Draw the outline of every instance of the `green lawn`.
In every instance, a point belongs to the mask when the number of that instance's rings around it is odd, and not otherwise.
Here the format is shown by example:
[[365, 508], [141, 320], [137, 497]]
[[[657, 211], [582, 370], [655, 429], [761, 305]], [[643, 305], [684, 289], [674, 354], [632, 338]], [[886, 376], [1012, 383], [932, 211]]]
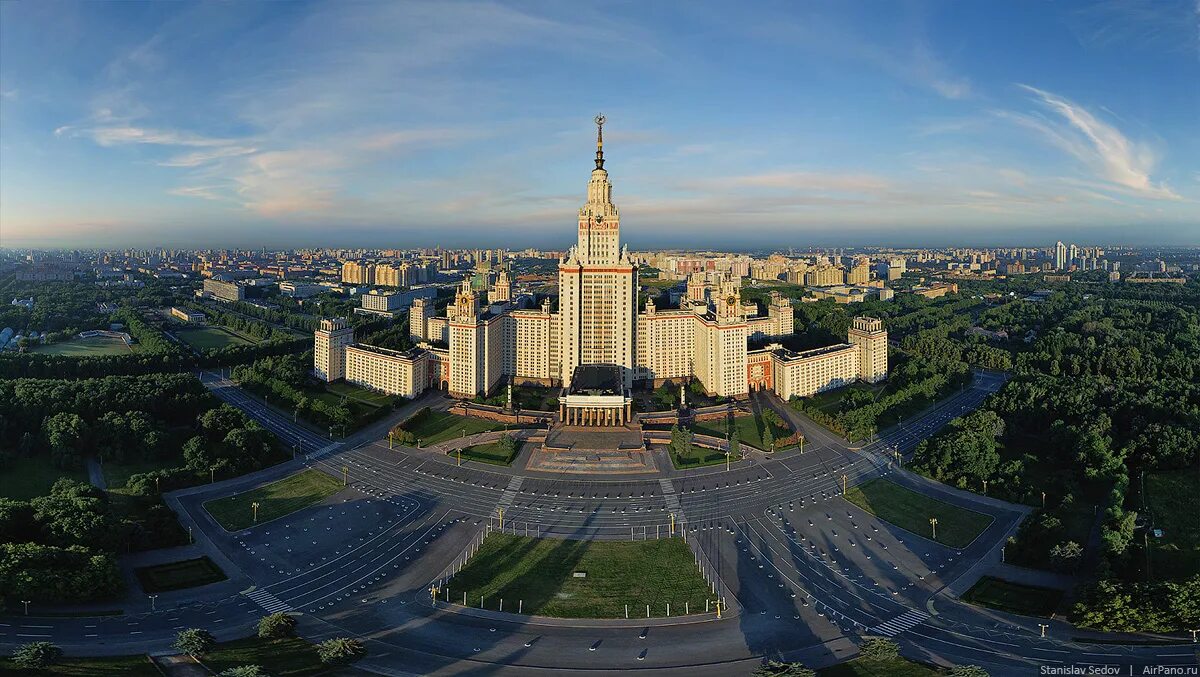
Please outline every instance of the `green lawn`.
[[45, 456], [32, 458], [16, 457], [0, 470], [0, 496], [20, 500], [26, 500], [47, 494], [52, 484], [61, 477], [66, 477], [83, 482], [89, 481], [85, 470], [62, 470], [54, 467]]
[[869, 393], [877, 400], [887, 388], [889, 384], [886, 381], [878, 384], [870, 384], [859, 382], [840, 388], [815, 394], [808, 397], [811, 406], [831, 414], [836, 414], [840, 409], [842, 401], [849, 393], [857, 391], [864, 391]]
[[1196, 519], [1195, 500], [1200, 491], [1200, 483], [1194, 470], [1181, 472], [1163, 473], [1148, 473], [1145, 477], [1146, 503], [1153, 517], [1154, 528], [1163, 530], [1163, 538], [1149, 537], [1152, 572], [1157, 579], [1171, 579], [1184, 578], [1200, 570], [1200, 520]]
[[933, 677], [947, 673], [937, 668], [907, 660], [901, 656], [893, 659], [875, 660], [859, 658], [832, 666], [818, 671], [819, 677]]
[[412, 427], [405, 427], [421, 440], [421, 446], [425, 447], [454, 438], [477, 433], [504, 429], [504, 425], [491, 421], [435, 411], [431, 411]]
[[227, 579], [227, 577], [216, 564], [205, 556], [198, 558], [144, 567], [135, 568], [135, 573], [145, 592], [152, 593], [169, 591], [201, 586]]
[[929, 538], [931, 534], [930, 518], [937, 518], [937, 541], [951, 547], [961, 548], [967, 546], [993, 522], [991, 516], [961, 508], [925, 496], [883, 479], [875, 479], [849, 489], [844, 498], [884, 520], [918, 535]]
[[204, 504], [205, 509], [229, 532], [252, 526], [255, 522], [253, 503], [258, 502], [257, 516], [259, 524], [291, 513], [317, 503], [341, 490], [344, 483], [320, 471], [309, 469], [275, 482], [235, 495], [209, 501]]
[[275, 677], [301, 677], [323, 674], [332, 669], [320, 663], [313, 644], [298, 638], [269, 639], [251, 638], [221, 643], [202, 659], [204, 664], [215, 673], [243, 665], [253, 664], [261, 666], [265, 672]]
[[[534, 386], [514, 386], [513, 391], [513, 404], [523, 410], [557, 411], [560, 389]], [[508, 395], [504, 394], [506, 400]]]
[[326, 390], [340, 396], [344, 396], [348, 399], [357, 401], [376, 408], [390, 405], [392, 396], [385, 393], [378, 392], [344, 381], [337, 381], [326, 385]]
[[7, 658], [0, 658], [0, 674], [37, 676], [44, 675], [57, 675], [69, 677], [161, 677], [161, 674], [145, 654], [132, 656], [75, 658], [64, 658], [50, 669], [42, 670], [21, 670]]
[[673, 453], [669, 453], [673, 466], [678, 469], [684, 469], [716, 465], [726, 463], [726, 456], [724, 452], [714, 449], [701, 447], [693, 444], [690, 454], [679, 456]]
[[[691, 613], [704, 612], [706, 600], [715, 600], [708, 585], [695, 569], [694, 556], [681, 538], [641, 541], [538, 539], [492, 532], [466, 567], [447, 584], [449, 601], [462, 604], [464, 591], [468, 605], [479, 608], [481, 595], [486, 609], [497, 610], [503, 597], [506, 611], [518, 611], [518, 600], [523, 600], [523, 613], [566, 618], [623, 618], [628, 604], [631, 617], [644, 617], [649, 603], [653, 617], [665, 617], [666, 604], [670, 602], [672, 615], [683, 615], [688, 602]], [[586, 577], [575, 577], [576, 572], [586, 573]]]
[[960, 599], [969, 603], [988, 607], [1011, 613], [1028, 616], [1049, 617], [1053, 615], [1062, 599], [1063, 592], [1055, 589], [1021, 585], [985, 575], [969, 590]]
[[[519, 448], [510, 455], [502, 450], [496, 442], [468, 447], [462, 450], [461, 455], [462, 461], [470, 460], [500, 466], [510, 466], [519, 452]], [[448, 452], [451, 457], [458, 458], [458, 452]]]
[[231, 346], [250, 345], [258, 342], [220, 326], [198, 326], [190, 327], [175, 329], [173, 332], [176, 336], [193, 347], [201, 351], [219, 349]]
[[93, 356], [121, 355], [132, 353], [132, 348], [124, 343], [121, 339], [101, 336], [96, 336], [83, 339], [75, 338], [53, 344], [37, 346], [32, 352], [39, 354], [88, 357]]
[[[740, 415], [733, 418], [733, 424], [738, 433], [740, 441], [751, 446], [768, 451], [771, 449], [765, 444], [762, 438], [762, 434], [765, 430], [765, 422], [759, 417], [752, 415]], [[703, 421], [693, 428], [694, 432], [724, 439], [728, 431], [728, 425], [726, 420]], [[773, 426], [772, 433], [776, 441], [781, 440], [791, 435], [791, 431], [785, 427]], [[776, 444], [776, 450], [781, 449]]]

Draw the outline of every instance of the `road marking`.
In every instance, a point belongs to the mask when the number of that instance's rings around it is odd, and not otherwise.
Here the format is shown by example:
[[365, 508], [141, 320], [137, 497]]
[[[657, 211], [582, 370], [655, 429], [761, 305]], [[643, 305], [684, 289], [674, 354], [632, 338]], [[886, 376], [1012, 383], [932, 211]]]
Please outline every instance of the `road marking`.
[[887, 637], [892, 637], [902, 632], [906, 631], [928, 619], [930, 616], [923, 612], [915, 609], [911, 609], [891, 620], [871, 628], [871, 632]]
[[293, 608], [266, 590], [262, 589], [257, 590], [241, 593], [270, 613], [289, 611]]

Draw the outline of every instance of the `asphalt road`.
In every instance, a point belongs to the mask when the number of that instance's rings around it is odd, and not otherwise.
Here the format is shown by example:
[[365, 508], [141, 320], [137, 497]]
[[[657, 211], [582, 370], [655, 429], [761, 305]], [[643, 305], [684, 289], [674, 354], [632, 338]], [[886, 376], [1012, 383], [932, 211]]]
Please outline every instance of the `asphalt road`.
[[[896, 468], [896, 460], [953, 418], [976, 407], [1005, 381], [1001, 375], [978, 374], [972, 386], [858, 450], [780, 403], [762, 399], [759, 405], [774, 406], [807, 436], [806, 449], [735, 467], [714, 466], [668, 477], [552, 475], [466, 463], [429, 450], [395, 449], [363, 435], [335, 443], [269, 408], [212, 374], [203, 379], [215, 394], [247, 412], [298, 450], [297, 460], [250, 476], [174, 493], [169, 499], [200, 542], [230, 574], [229, 582], [158, 596], [155, 611], [111, 617], [0, 617], [0, 647], [46, 638], [74, 654], [113, 654], [166, 647], [181, 627], [207, 627], [222, 639], [245, 635], [261, 615], [274, 611], [298, 612], [303, 634], [315, 638], [352, 633], [367, 638], [371, 654], [359, 666], [385, 674], [591, 674], [608, 669], [696, 675], [749, 674], [765, 655], [825, 665], [852, 657], [862, 635], [892, 636], [908, 656], [948, 664], [980, 664], [996, 675], [1040, 674], [1041, 666], [1113, 666], [1123, 675], [1142, 666], [1197, 666], [1194, 645], [1142, 646], [1084, 643], [1067, 623], [1050, 621], [1043, 639], [1038, 621], [966, 605], [955, 598], [1000, 558], [999, 549], [1026, 509], [935, 484]], [[659, 600], [651, 600], [651, 618], [635, 609], [629, 621], [559, 621], [473, 610], [454, 605], [454, 580], [445, 581], [486, 529], [574, 538], [643, 539], [670, 537], [674, 515], [676, 537], [686, 537], [728, 609], [720, 621], [711, 613], [667, 618]], [[880, 476], [957, 506], [992, 516], [992, 523], [973, 543], [955, 550], [886, 523], [840, 498], [841, 489]], [[202, 503], [289, 474], [306, 465], [349, 480], [349, 487], [321, 504], [249, 529], [227, 534], [202, 508]], [[431, 604], [428, 589], [440, 582], [444, 601]]]

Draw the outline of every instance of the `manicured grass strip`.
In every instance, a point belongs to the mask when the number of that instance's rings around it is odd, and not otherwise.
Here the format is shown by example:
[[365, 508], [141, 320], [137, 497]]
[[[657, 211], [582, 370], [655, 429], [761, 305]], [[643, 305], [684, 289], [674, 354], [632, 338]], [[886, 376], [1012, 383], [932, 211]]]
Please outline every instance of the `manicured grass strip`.
[[224, 580], [228, 577], [205, 555], [204, 557], [157, 565], [136, 568], [135, 573], [145, 592], [152, 593], [169, 591], [201, 586]]
[[309, 469], [275, 482], [239, 494], [205, 502], [204, 507], [222, 527], [229, 531], [233, 531], [251, 526], [255, 523], [253, 503], [258, 502], [257, 516], [259, 524], [294, 512], [319, 502], [343, 489], [342, 482], [320, 471]]
[[63, 476], [86, 483], [88, 479], [86, 472], [81, 469], [64, 470], [54, 467], [45, 456], [28, 458], [16, 456], [0, 470], [0, 496], [17, 500], [26, 500], [48, 494], [53, 483]]
[[923, 537], [930, 538], [932, 529], [929, 518], [937, 518], [937, 542], [956, 548], [965, 547], [990, 525], [993, 518], [987, 515], [951, 505], [915, 492], [883, 479], [875, 479], [849, 489], [845, 495], [846, 499], [883, 520]]
[[[485, 609], [497, 610], [503, 597], [505, 611], [515, 612], [523, 599], [523, 613], [564, 618], [624, 618], [626, 604], [632, 617], [644, 617], [649, 603], [653, 617], [666, 616], [666, 604], [670, 603], [672, 616], [684, 614], [686, 601], [692, 613], [704, 612], [706, 600], [715, 600], [709, 586], [697, 571], [693, 554], [681, 538], [628, 542], [630, 541], [541, 539], [491, 533], [465, 568], [447, 584], [449, 601], [461, 604], [465, 591], [468, 605], [477, 608], [483, 595]], [[586, 577], [574, 577], [575, 572], [586, 572]]]
[[1154, 528], [1163, 530], [1163, 536], [1157, 539], [1152, 533], [1149, 539], [1152, 574], [1160, 580], [1185, 578], [1200, 570], [1200, 522], [1195, 515], [1195, 498], [1200, 492], [1200, 483], [1194, 471], [1169, 473], [1148, 473], [1145, 477], [1147, 505], [1153, 517]]
[[820, 677], [933, 677], [946, 674], [944, 670], [907, 660], [900, 656], [892, 659], [874, 660], [859, 658], [822, 669], [817, 672]]
[[161, 674], [145, 654], [130, 656], [69, 658], [64, 658], [46, 670], [21, 670], [7, 657], [0, 658], [0, 675], [60, 675], [68, 677], [161, 677]]
[[421, 446], [425, 447], [457, 437], [479, 433], [503, 429], [505, 425], [490, 421], [435, 411], [431, 411], [412, 427], [407, 427], [421, 442]]
[[[510, 454], [502, 450], [497, 443], [488, 443], [464, 448], [461, 453], [462, 461], [470, 460], [500, 466], [510, 466], [519, 452], [519, 447]], [[458, 451], [448, 452], [451, 457], [458, 458]]]
[[724, 452], [714, 449], [701, 447], [693, 444], [691, 454], [680, 455], [669, 453], [673, 466], [677, 469], [684, 469], [716, 465], [726, 463], [726, 456]]
[[251, 638], [222, 643], [203, 657], [202, 662], [216, 674], [228, 669], [244, 665], [258, 665], [274, 677], [301, 677], [323, 674], [332, 669], [321, 663], [313, 644], [299, 638], [265, 639]]
[[1062, 598], [1063, 592], [1055, 589], [1017, 584], [985, 575], [969, 590], [962, 597], [963, 601], [1011, 613], [1028, 616], [1050, 617], [1054, 614]]
[[326, 384], [326, 390], [373, 407], [390, 406], [391, 396], [384, 393], [370, 390], [345, 381], [339, 381]]

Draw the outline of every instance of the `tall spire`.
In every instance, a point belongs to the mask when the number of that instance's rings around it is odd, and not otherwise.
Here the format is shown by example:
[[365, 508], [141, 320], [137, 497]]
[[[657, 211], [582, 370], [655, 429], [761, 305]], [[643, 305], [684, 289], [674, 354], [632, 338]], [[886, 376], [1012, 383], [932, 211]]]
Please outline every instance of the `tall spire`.
[[596, 169], [603, 169], [604, 160], [603, 155], [603, 145], [602, 128], [606, 121], [606, 117], [602, 113], [593, 118], [597, 126], [597, 149], [595, 161], [596, 165]]

